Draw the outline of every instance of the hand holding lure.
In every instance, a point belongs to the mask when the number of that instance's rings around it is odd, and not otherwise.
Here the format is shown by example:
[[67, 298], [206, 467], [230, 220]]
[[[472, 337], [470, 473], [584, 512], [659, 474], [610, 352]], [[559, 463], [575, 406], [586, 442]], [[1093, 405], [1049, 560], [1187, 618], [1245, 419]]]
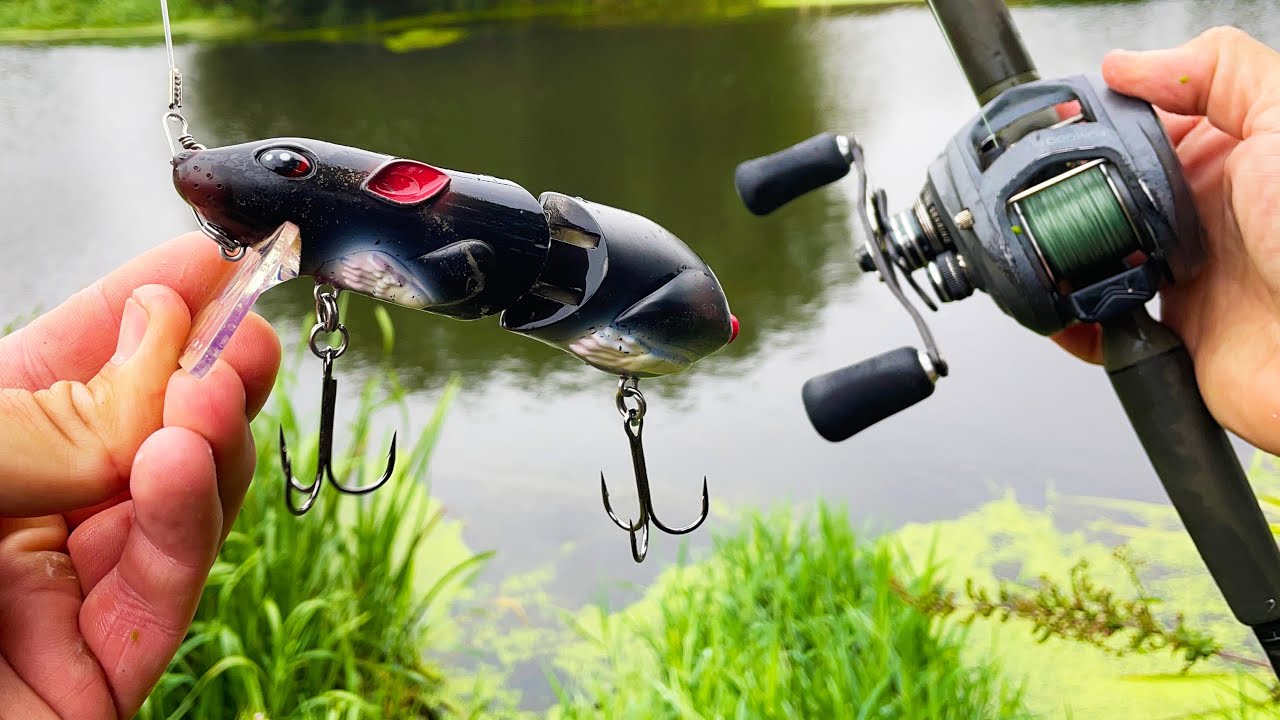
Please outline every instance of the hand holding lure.
[[[338, 319], [337, 293], [346, 290], [406, 307], [463, 320], [501, 313], [502, 328], [562, 349], [594, 367], [620, 377], [616, 401], [629, 442], [641, 508], [637, 521], [623, 521], [613, 512], [602, 473], [601, 493], [608, 516], [630, 534], [634, 560], [644, 560], [650, 524], [671, 535], [692, 532], [706, 519], [710, 507], [705, 477], [700, 518], [686, 527], [670, 528], [654, 516], [641, 437], [646, 404], [637, 381], [682, 371], [735, 339], [739, 325], [713, 272], [689, 247], [655, 222], [625, 211], [549, 191], [536, 199], [517, 183], [312, 139], [279, 138], [209, 149], [195, 142], [181, 113], [181, 74], [175, 67], [170, 43], [171, 103], [163, 119], [173, 152], [173, 180], [178, 193], [191, 206], [202, 230], [218, 243], [227, 261], [248, 260], [208, 318], [199, 318], [185, 365], [194, 372], [212, 362], [258, 294], [299, 274], [315, 278], [317, 323], [311, 333], [310, 350], [325, 362], [319, 464], [315, 481], [306, 486], [293, 479], [282, 432], [281, 449], [288, 505], [298, 515], [311, 507], [324, 477], [342, 493], [369, 493], [391, 478], [395, 457], [394, 438], [384, 476], [369, 485], [351, 488], [336, 481], [329, 466], [336, 386], [331, 367], [346, 349], [348, 332]], [[338, 348], [317, 346], [318, 335], [337, 331], [343, 337]], [[294, 504], [295, 491], [307, 496], [301, 505]]]

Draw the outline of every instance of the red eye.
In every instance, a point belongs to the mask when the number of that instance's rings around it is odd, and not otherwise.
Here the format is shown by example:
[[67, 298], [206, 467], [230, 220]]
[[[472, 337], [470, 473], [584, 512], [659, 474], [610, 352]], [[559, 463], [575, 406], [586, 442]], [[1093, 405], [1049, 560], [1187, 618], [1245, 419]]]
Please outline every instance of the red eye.
[[423, 202], [443, 192], [450, 182], [449, 176], [442, 171], [422, 163], [409, 160], [395, 160], [380, 168], [366, 183], [365, 189], [374, 195], [398, 204], [408, 205]]
[[731, 336], [728, 343], [732, 343], [739, 335], [740, 325], [738, 318], [731, 313], [730, 315], [731, 327]]
[[271, 148], [260, 153], [257, 158], [259, 165], [283, 177], [294, 179], [304, 177], [312, 171], [312, 163], [305, 155], [298, 151], [290, 148]]

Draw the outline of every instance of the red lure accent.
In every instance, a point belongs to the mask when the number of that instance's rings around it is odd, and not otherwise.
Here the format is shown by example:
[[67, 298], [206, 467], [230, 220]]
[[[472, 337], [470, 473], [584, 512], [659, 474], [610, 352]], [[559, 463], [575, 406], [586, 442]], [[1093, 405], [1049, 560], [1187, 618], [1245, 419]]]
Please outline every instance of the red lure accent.
[[740, 324], [738, 319], [735, 314], [730, 313], [731, 329], [731, 336], [728, 342], [731, 343], [738, 337], [740, 329]]
[[293, 178], [299, 178], [308, 174], [311, 170], [311, 163], [306, 157], [297, 153], [293, 154], [294, 163], [288, 169], [287, 176]]
[[449, 176], [442, 171], [420, 162], [409, 160], [395, 160], [381, 167], [365, 184], [365, 189], [373, 195], [398, 204], [409, 205], [420, 203], [435, 197], [446, 189], [450, 182]]

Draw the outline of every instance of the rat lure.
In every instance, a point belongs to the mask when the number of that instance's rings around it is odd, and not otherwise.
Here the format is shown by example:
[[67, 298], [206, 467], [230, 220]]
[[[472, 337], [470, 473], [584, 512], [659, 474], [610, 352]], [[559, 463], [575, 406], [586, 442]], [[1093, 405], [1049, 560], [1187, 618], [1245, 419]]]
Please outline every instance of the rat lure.
[[[181, 115], [181, 73], [171, 68], [174, 91], [165, 121], [173, 149], [173, 182], [179, 194], [191, 206], [202, 229], [221, 246], [224, 258], [244, 263], [223, 296], [198, 323], [184, 364], [195, 373], [206, 370], [257, 296], [271, 286], [300, 275], [315, 278], [316, 320], [309, 347], [324, 363], [318, 476], [308, 485], [293, 479], [282, 432], [281, 449], [289, 508], [300, 515], [314, 503], [323, 477], [344, 493], [368, 493], [388, 481], [394, 466], [394, 437], [385, 474], [372, 484], [353, 488], [336, 481], [329, 466], [336, 385], [331, 366], [347, 347], [348, 331], [339, 320], [336, 295], [344, 290], [407, 307], [463, 320], [501, 313], [501, 327], [566, 351], [590, 365], [620, 378], [615, 399], [630, 446], [640, 504], [639, 518], [623, 522], [611, 508], [603, 473], [600, 488], [608, 517], [630, 534], [633, 556], [638, 563], [646, 554], [650, 524], [672, 535], [694, 531], [706, 518], [710, 507], [705, 477], [699, 519], [685, 527], [670, 527], [654, 516], [641, 438], [646, 405], [638, 380], [680, 372], [735, 339], [738, 327], [719, 282], [704, 261], [673, 234], [642, 216], [558, 193], [546, 192], [536, 199], [517, 183], [312, 139], [281, 138], [208, 149], [194, 142]], [[337, 347], [318, 346], [319, 334], [338, 332], [342, 340]]]

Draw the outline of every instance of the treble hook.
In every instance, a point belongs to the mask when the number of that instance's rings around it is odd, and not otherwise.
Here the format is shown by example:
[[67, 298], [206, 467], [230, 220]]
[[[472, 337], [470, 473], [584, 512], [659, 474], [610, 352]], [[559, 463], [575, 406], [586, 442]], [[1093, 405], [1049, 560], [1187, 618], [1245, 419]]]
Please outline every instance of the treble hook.
[[[294, 478], [282, 425], [279, 432], [282, 471], [286, 478], [285, 497], [288, 508], [294, 515], [302, 516], [311, 508], [318, 496], [322, 482], [325, 478], [340, 492], [353, 495], [367, 494], [384, 485], [392, 476], [395, 464], [396, 434], [392, 436], [385, 473], [378, 479], [365, 485], [351, 486], [341, 483], [335, 478], [332, 468], [332, 445], [338, 381], [332, 375], [333, 362], [344, 353], [348, 347], [349, 332], [339, 319], [336, 293], [328, 291], [317, 285], [315, 291], [317, 322], [312, 329], [309, 341], [310, 350], [323, 361], [323, 376], [320, 425], [317, 454], [317, 467], [315, 480], [310, 485], [303, 485]], [[338, 347], [327, 346], [323, 348], [317, 347], [317, 339], [321, 332], [341, 334], [341, 341]], [[295, 492], [307, 495], [302, 505], [295, 504]]]
[[[633, 557], [636, 563], [642, 562], [647, 554], [650, 523], [667, 534], [680, 535], [695, 531], [709, 516], [709, 496], [707, 482], [705, 475], [702, 493], [702, 505], [700, 517], [693, 523], [684, 527], [672, 528], [663, 523], [654, 513], [642, 441], [643, 420], [647, 407], [645, 398], [638, 388], [638, 379], [624, 376], [620, 380], [616, 397], [617, 408], [624, 417], [623, 426], [629, 441], [640, 508], [639, 518], [634, 524], [620, 520], [611, 507], [607, 485], [603, 472], [600, 477], [603, 503], [609, 518], [619, 527], [629, 532]], [[636, 407], [627, 407], [627, 399], [635, 399]]]

